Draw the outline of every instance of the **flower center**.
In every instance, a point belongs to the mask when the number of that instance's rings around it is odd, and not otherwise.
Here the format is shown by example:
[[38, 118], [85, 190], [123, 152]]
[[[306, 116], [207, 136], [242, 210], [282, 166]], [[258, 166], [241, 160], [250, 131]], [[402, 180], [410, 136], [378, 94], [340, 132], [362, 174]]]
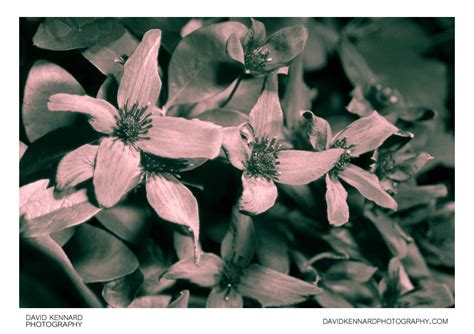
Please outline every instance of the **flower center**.
[[117, 125], [112, 134], [117, 137], [127, 144], [133, 144], [137, 141], [143, 139], [151, 139], [147, 136], [148, 130], [152, 127], [151, 112], [145, 113], [148, 106], [146, 106], [139, 108], [137, 103], [133, 104], [129, 110], [127, 103], [126, 103], [123, 109], [119, 109], [119, 116], [117, 119]]
[[260, 47], [255, 49], [244, 55], [244, 58], [246, 70], [246, 73], [249, 74], [252, 72], [260, 72], [265, 70], [266, 63], [272, 61], [272, 58], [269, 57], [270, 52], [265, 48]]
[[226, 289], [231, 287], [236, 288], [239, 284], [243, 273], [243, 269], [240, 265], [233, 263], [226, 263], [224, 266], [219, 283], [222, 289]]
[[342, 154], [339, 160], [329, 172], [331, 176], [336, 177], [337, 177], [339, 173], [343, 171], [347, 166], [350, 163], [351, 159], [350, 153], [351, 153], [350, 149], [354, 147], [354, 145], [348, 145], [347, 142], [346, 138], [341, 138], [343, 139], [339, 139], [330, 147], [335, 148], [342, 148], [346, 151]]
[[376, 110], [381, 110], [392, 105], [396, 104], [399, 100], [395, 90], [390, 87], [385, 87], [380, 84], [375, 84], [370, 87], [367, 98], [372, 105]]
[[141, 150], [141, 163], [142, 167], [146, 172], [159, 174], [160, 173], [169, 173], [173, 174], [182, 170], [191, 165], [186, 159], [173, 159], [161, 157], [146, 153]]
[[267, 138], [256, 138], [254, 143], [253, 143], [251, 155], [247, 162], [245, 171], [248, 175], [258, 177], [256, 176], [261, 176], [268, 180], [277, 180], [279, 175], [277, 168], [279, 164], [278, 157], [278, 153], [281, 147], [277, 142], [276, 137], [270, 140]]

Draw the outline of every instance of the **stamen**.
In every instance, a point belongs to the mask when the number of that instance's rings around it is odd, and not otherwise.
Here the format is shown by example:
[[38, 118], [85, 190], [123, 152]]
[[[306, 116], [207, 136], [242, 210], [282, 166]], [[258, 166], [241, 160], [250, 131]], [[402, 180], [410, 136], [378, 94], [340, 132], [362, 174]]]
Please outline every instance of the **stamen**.
[[371, 86], [367, 95], [367, 98], [372, 105], [376, 110], [381, 110], [394, 104], [398, 103], [399, 99], [397, 95], [397, 91], [390, 87], [383, 86], [380, 84], [375, 84]]
[[146, 172], [159, 174], [165, 173], [174, 175], [178, 177], [179, 176], [174, 174], [188, 167], [187, 159], [173, 159], [161, 157], [146, 153], [141, 150], [141, 163], [142, 167]]
[[395, 169], [395, 162], [393, 158], [392, 152], [389, 150], [379, 150], [376, 165], [375, 173], [381, 180], [383, 179]]
[[329, 174], [334, 177], [337, 177], [339, 173], [343, 171], [347, 166], [350, 162], [352, 158], [350, 154], [351, 154], [351, 149], [355, 146], [353, 145], [348, 145], [347, 143], [347, 139], [345, 138], [341, 138], [343, 139], [338, 139], [332, 146], [331, 144], [331, 148], [342, 148], [345, 150], [344, 152], [339, 159], [339, 160], [330, 171]]
[[270, 53], [268, 49], [260, 47], [250, 51], [249, 53], [245, 54], [244, 58], [246, 70], [245, 73], [249, 74], [252, 72], [260, 72], [264, 71], [267, 63], [273, 60], [270, 56], [269, 58]]
[[267, 138], [256, 138], [252, 145], [252, 152], [250, 157], [246, 163], [245, 173], [252, 177], [256, 177], [260, 176], [265, 178], [267, 181], [274, 180], [278, 180], [279, 173], [277, 167], [279, 165], [278, 156], [278, 152], [280, 151], [281, 147], [276, 138], [269, 139]]
[[241, 277], [243, 274], [243, 267], [235, 263], [226, 263], [224, 266], [220, 279], [219, 283], [221, 288], [224, 289], [237, 288], [237, 287], [240, 283]]
[[148, 131], [152, 126], [151, 114], [150, 112], [146, 113], [148, 106], [140, 107], [135, 103], [128, 109], [128, 100], [123, 108], [118, 110], [119, 114], [117, 118], [117, 126], [114, 130], [113, 135], [117, 137], [127, 144], [134, 145], [138, 140], [150, 138], [146, 135]]

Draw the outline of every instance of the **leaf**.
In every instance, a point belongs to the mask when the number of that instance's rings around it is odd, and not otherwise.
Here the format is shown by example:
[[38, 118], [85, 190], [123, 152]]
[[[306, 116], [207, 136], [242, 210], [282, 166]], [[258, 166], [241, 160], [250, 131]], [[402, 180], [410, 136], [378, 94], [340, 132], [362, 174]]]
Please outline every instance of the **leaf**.
[[[90, 143], [97, 139], [100, 135], [89, 127], [67, 126], [52, 131], [37, 140], [28, 147], [20, 161], [20, 184], [24, 184], [40, 172], [56, 167], [56, 165], [63, 156], [86, 143]], [[52, 177], [55, 178], [53, 173]]]
[[138, 45], [137, 39], [129, 32], [125, 29], [123, 34], [118, 39], [114, 40], [103, 46], [101, 45], [94, 45], [87, 49], [82, 51], [83, 56], [88, 59], [91, 63], [105, 75], [113, 75], [118, 82], [121, 80], [124, 68], [123, 64], [117, 62], [117, 57], [122, 55], [131, 56], [131, 55]]
[[403, 295], [399, 300], [400, 307], [413, 308], [443, 308], [450, 307], [454, 305], [454, 297], [446, 284], [440, 283], [433, 281], [427, 280], [421, 284], [420, 288], [411, 291]]
[[66, 308], [92, 307], [97, 308], [102, 306], [101, 303], [91, 290], [84, 283], [73, 267], [63, 250], [48, 236], [37, 238], [20, 239], [19, 260], [20, 279], [19, 282], [19, 299], [20, 307], [33, 307], [38, 308], [49, 307]]
[[74, 267], [86, 283], [103, 282], [114, 280], [132, 273], [137, 269], [139, 264], [137, 259], [127, 246], [111, 234], [104, 230], [88, 224], [83, 224], [78, 230], [71, 240], [65, 245], [64, 250], [68, 255]]
[[109, 306], [118, 308], [119, 307], [126, 307], [132, 302], [135, 297], [135, 295], [141, 286], [144, 279], [143, 275], [139, 269], [131, 274], [111, 281], [105, 283], [102, 291], [102, 295], [105, 300]]
[[163, 109], [169, 109], [171, 106], [188, 103], [195, 103], [211, 97], [226, 89], [237, 77], [239, 70], [231, 59], [227, 56], [225, 47], [227, 40], [232, 33], [236, 34], [239, 38], [243, 37], [247, 30], [243, 24], [236, 22], [225, 22], [206, 26], [197, 30], [184, 38], [177, 46], [171, 58], [169, 66], [169, 81], [168, 79], [169, 93], [168, 100]]
[[96, 218], [110, 231], [126, 241], [135, 244], [140, 242], [146, 235], [150, 226], [148, 219], [150, 218], [150, 212], [146, 208], [131, 204], [121, 204], [109, 209], [104, 209], [97, 214]]
[[83, 223], [95, 215], [101, 209], [90, 203], [86, 189], [77, 190], [73, 189], [58, 193], [51, 187], [47, 188], [49, 181], [44, 179], [27, 185], [20, 188], [20, 218], [21, 216], [20, 231], [21, 235], [25, 237], [31, 237], [47, 235], [65, 228]]
[[47, 104], [49, 97], [57, 93], [66, 93], [80, 95], [86, 94], [82, 87], [72, 75], [59, 66], [44, 60], [38, 60], [33, 65], [27, 77], [22, 107], [22, 117], [27, 137], [32, 142], [41, 137], [50, 131], [60, 127], [73, 124], [77, 118], [77, 114], [53, 112], [48, 109]]
[[341, 296], [339, 294], [335, 293], [330, 290], [326, 289], [322, 289], [325, 291], [323, 293], [315, 296], [316, 301], [320, 304], [321, 307], [326, 308], [353, 308], [352, 304], [351, 304]]
[[371, 278], [377, 270], [377, 268], [366, 264], [361, 262], [354, 261], [348, 260], [343, 260], [339, 261], [335, 261], [328, 270], [323, 276], [324, 281], [350, 280], [355, 282], [364, 283], [371, 279]]
[[317, 70], [325, 66], [326, 66], [328, 56], [335, 48], [339, 40], [339, 34], [333, 28], [326, 24], [317, 21], [313, 19], [308, 19], [306, 22], [306, 27], [308, 30], [309, 36], [304, 51], [303, 50], [304, 66], [305, 70], [312, 71]]
[[437, 199], [440, 198], [446, 197], [448, 193], [447, 187], [443, 184], [437, 184], [435, 185], [412, 186], [401, 188], [397, 194], [394, 197], [398, 204], [398, 210], [400, 211], [408, 209], [418, 205], [428, 204]]
[[124, 28], [116, 19], [110, 18], [88, 18], [84, 17], [68, 18], [55, 18], [51, 17], [45, 19], [40, 25], [36, 33], [33, 38], [34, 45], [40, 48], [58, 51], [89, 47], [95, 45], [104, 45], [111, 41], [118, 39], [124, 33]]

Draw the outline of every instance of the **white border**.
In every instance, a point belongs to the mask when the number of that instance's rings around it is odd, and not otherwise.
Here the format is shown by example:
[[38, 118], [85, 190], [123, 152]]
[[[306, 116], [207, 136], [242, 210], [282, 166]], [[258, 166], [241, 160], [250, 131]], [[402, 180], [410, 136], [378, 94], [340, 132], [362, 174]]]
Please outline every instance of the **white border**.
[[[88, 332], [111, 332], [126, 333], [142, 331], [163, 332], [176, 332], [237, 333], [250, 332], [295, 333], [318, 332], [329, 333], [345, 330], [367, 333], [395, 333], [401, 330], [438, 332], [455, 329], [464, 332], [471, 327], [473, 289], [472, 262], [472, 239], [474, 235], [471, 209], [472, 159], [473, 108], [471, 100], [474, 78], [473, 71], [472, 22], [474, 18], [468, 6], [449, 1], [423, 1], [405, 0], [379, 2], [363, 0], [353, 1], [270, 1], [242, 0], [221, 2], [217, 0], [174, 1], [168, 2], [143, 0], [101, 2], [96, 0], [83, 0], [74, 2], [44, 1], [7, 2], [8, 7], [0, 19], [1, 29], [1, 92], [2, 101], [0, 131], [3, 154], [0, 174], [3, 178], [1, 190], [2, 216], [0, 223], [2, 227], [1, 258], [2, 267], [0, 297], [0, 327], [3, 332], [32, 332], [24, 328], [26, 313], [64, 312], [65, 310], [35, 310], [18, 308], [18, 202], [16, 194], [18, 186], [18, 112], [19, 108], [18, 87], [18, 50], [18, 16], [356, 16], [456, 16], [456, 59], [455, 66], [456, 110], [456, 151], [461, 153], [456, 156], [456, 307], [448, 310], [410, 309], [391, 310], [385, 309], [363, 309], [355, 310], [321, 309], [221, 310], [190, 309], [184, 310], [76, 310], [84, 316], [84, 329]], [[388, 317], [449, 317], [449, 326], [322, 326], [322, 319], [329, 316], [334, 317], [346, 316], [367, 317], [381, 316]], [[54, 329], [55, 333], [67, 330]], [[82, 331], [75, 328], [68, 331]]]

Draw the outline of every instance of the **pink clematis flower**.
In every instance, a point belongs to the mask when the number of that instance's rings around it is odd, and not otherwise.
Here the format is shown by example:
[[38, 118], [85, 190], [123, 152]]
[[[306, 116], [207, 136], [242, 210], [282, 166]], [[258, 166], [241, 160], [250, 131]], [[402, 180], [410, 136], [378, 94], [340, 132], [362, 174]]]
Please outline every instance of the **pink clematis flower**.
[[315, 285], [257, 264], [251, 264], [256, 248], [255, 232], [252, 220], [249, 216], [243, 215], [235, 208], [230, 225], [221, 245], [221, 257], [210, 253], [204, 253], [199, 266], [195, 265], [192, 258], [182, 260], [176, 263], [161, 276], [165, 279], [183, 279], [188, 280], [198, 285], [212, 289], [207, 299], [206, 308], [237, 308], [243, 306], [243, 297], [255, 299], [264, 307], [268, 307], [290, 305], [302, 302], [309, 298], [323, 292], [320, 288]]
[[111, 208], [118, 202], [145, 177], [148, 201], [160, 217], [172, 222], [188, 226], [192, 231], [197, 242], [199, 221], [197, 202], [191, 192], [176, 178], [175, 173], [191, 169], [218, 155], [221, 147], [222, 135], [219, 127], [209, 122], [164, 116], [156, 106], [161, 88], [157, 59], [161, 38], [161, 30], [149, 30], [131, 57], [126, 61], [117, 96], [118, 109], [105, 100], [84, 96], [65, 94], [56, 94], [50, 97], [48, 106], [51, 111], [66, 111], [83, 113], [89, 116], [89, 123], [97, 131], [104, 134], [99, 145], [84, 145], [64, 157], [58, 166], [57, 177], [57, 187], [61, 189], [73, 186], [92, 177], [97, 202], [103, 207]]
[[375, 111], [371, 115], [355, 121], [342, 130], [333, 137], [329, 123], [325, 120], [316, 116], [311, 112], [306, 112], [302, 114], [309, 123], [308, 139], [315, 151], [331, 148], [342, 148], [344, 152], [337, 163], [325, 176], [327, 188], [326, 195], [328, 219], [331, 225], [340, 226], [348, 222], [349, 218], [349, 209], [346, 201], [347, 193], [340, 181], [341, 179], [355, 188], [366, 198], [385, 208], [397, 210], [397, 202], [385, 191], [376, 175], [361, 168], [351, 163], [351, 159], [378, 148], [388, 138], [400, 130]]
[[341, 148], [333, 148], [320, 152], [313, 152], [298, 150], [282, 150], [277, 139], [282, 137], [283, 115], [278, 97], [277, 84], [277, 76], [275, 72], [267, 76], [264, 89], [255, 105], [249, 113], [248, 121], [239, 126], [223, 128], [223, 148], [231, 165], [243, 171], [242, 177], [243, 193], [240, 199], [239, 206], [241, 211], [250, 214], [259, 214], [266, 211], [274, 205], [278, 194], [275, 182], [284, 184], [297, 185], [307, 184], [318, 179], [332, 169], [345, 151]]

